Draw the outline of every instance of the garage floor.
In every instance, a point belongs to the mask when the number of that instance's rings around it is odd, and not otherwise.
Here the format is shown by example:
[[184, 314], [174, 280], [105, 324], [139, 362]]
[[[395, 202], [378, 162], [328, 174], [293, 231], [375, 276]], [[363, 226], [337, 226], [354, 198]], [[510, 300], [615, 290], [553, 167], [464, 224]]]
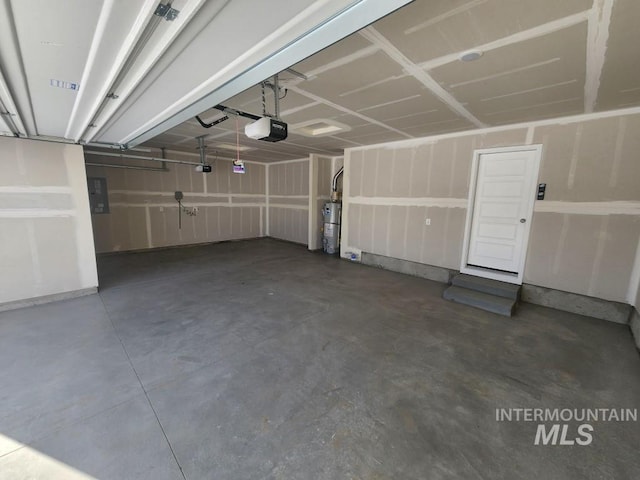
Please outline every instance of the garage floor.
[[[160, 479], [585, 479], [640, 479], [639, 422], [596, 422], [590, 446], [534, 446], [537, 422], [496, 422], [496, 408], [640, 408], [640, 359], [627, 327], [527, 304], [511, 320], [441, 300], [444, 285], [309, 253], [302, 247], [267, 239], [100, 258], [101, 294], [0, 314], [0, 475], [3, 479], [40, 478]], [[568, 438], [574, 438], [577, 424], [571, 422]]]

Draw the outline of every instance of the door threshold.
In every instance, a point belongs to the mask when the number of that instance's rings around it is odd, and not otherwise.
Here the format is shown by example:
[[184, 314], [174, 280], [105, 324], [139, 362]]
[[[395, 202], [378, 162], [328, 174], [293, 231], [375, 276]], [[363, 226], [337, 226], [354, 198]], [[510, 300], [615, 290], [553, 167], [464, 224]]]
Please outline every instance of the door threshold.
[[460, 271], [461, 273], [470, 275], [504, 282], [518, 285], [522, 285], [522, 275], [514, 272], [508, 272], [475, 266], [467, 265], [462, 267]]

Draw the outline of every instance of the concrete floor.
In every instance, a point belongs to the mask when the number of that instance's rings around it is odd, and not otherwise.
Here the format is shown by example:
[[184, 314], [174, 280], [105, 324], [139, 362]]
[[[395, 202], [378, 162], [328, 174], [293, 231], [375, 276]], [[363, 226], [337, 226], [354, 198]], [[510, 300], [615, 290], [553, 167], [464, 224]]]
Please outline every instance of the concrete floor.
[[445, 285], [309, 253], [302, 247], [267, 239], [99, 258], [101, 294], [0, 314], [0, 477], [4, 479], [96, 477], [102, 479], [533, 479], [640, 479], [639, 423], [594, 423], [593, 442], [590, 446], [534, 446], [536, 423], [495, 421], [495, 408], [636, 408], [640, 407], [640, 359], [627, 327], [526, 304], [512, 320], [441, 300]]

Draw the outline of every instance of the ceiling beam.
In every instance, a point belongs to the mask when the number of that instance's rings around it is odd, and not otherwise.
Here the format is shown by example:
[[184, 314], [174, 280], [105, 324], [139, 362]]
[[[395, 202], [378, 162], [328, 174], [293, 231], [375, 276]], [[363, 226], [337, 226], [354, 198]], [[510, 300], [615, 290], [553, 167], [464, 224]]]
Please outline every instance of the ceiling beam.
[[452, 95], [447, 91], [424, 70], [414, 63], [407, 57], [385, 37], [373, 27], [368, 27], [360, 32], [361, 35], [375, 45], [381, 48], [391, 59], [395, 61], [407, 72], [414, 77], [453, 111], [466, 119], [479, 128], [483, 128], [487, 126], [478, 119], [469, 111]]
[[609, 28], [613, 6], [616, 0], [594, 0], [593, 8], [591, 10], [588, 19], [587, 45], [586, 50], [587, 54], [586, 59], [586, 74], [584, 90], [584, 107], [585, 113], [593, 112], [596, 105], [602, 70], [604, 65], [609, 35]]

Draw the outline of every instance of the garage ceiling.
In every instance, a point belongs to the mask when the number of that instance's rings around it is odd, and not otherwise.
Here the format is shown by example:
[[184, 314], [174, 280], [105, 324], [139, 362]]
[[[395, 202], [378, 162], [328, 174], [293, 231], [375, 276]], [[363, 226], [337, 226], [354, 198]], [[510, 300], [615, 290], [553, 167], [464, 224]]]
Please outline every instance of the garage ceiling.
[[0, 0], [0, 133], [25, 137], [127, 145], [134, 145], [182, 122], [206, 108], [232, 96], [261, 80], [327, 46], [405, 4], [408, 0], [257, 0], [63, 0], [55, 2], [40, 0]]
[[[140, 145], [195, 153], [198, 136], [204, 136], [210, 155], [229, 156], [247, 119], [231, 119], [205, 130], [193, 118], [199, 112], [205, 121], [213, 121], [223, 114], [209, 108], [218, 103], [256, 114], [262, 114], [260, 82], [281, 70], [281, 118], [291, 126], [288, 140], [273, 144], [239, 136], [244, 160], [268, 161], [302, 158], [310, 153], [339, 154], [348, 147], [498, 125], [640, 105], [639, 4], [638, 0], [416, 0], [356, 33], [347, 35], [407, 3], [403, 0], [301, 0], [296, 2], [247, 0], [175, 0], [170, 5], [180, 12], [173, 22], [154, 15], [159, 0], [130, 2], [115, 0], [68, 0], [53, 3], [36, 0], [0, 0], [0, 134], [111, 144]], [[302, 134], [303, 129], [320, 122], [338, 122], [345, 130], [317, 137]], [[483, 55], [472, 63], [459, 61], [461, 54], [476, 49]], [[267, 89], [267, 109], [273, 113], [273, 94]], [[285, 70], [287, 66], [306, 76], [305, 80]]]
[[[289, 139], [275, 144], [251, 140], [240, 134], [240, 144], [251, 149], [243, 151], [241, 156], [247, 160], [272, 161], [299, 158], [311, 153], [340, 154], [344, 148], [401, 139], [640, 105], [640, 31], [636, 24], [640, 14], [640, 2], [633, 0], [418, 0], [291, 67], [306, 76], [306, 81], [286, 71], [279, 78], [287, 89], [286, 97], [281, 100], [281, 118], [290, 124]], [[236, 139], [236, 120], [229, 120], [205, 130], [192, 119], [150, 140], [146, 145], [194, 152], [196, 136], [205, 135], [209, 150], [225, 151], [219, 144], [234, 144]], [[333, 120], [349, 126], [350, 130], [312, 139], [295, 132], [296, 125], [320, 120]], [[255, 86], [223, 103], [228, 106], [257, 114], [262, 112], [261, 87]], [[470, 50], [478, 50], [483, 54], [477, 61], [461, 62], [460, 55]], [[223, 116], [220, 112], [209, 110], [201, 115], [206, 122]], [[267, 90], [267, 106], [273, 105], [272, 94]], [[240, 118], [240, 128], [250, 121]]]

